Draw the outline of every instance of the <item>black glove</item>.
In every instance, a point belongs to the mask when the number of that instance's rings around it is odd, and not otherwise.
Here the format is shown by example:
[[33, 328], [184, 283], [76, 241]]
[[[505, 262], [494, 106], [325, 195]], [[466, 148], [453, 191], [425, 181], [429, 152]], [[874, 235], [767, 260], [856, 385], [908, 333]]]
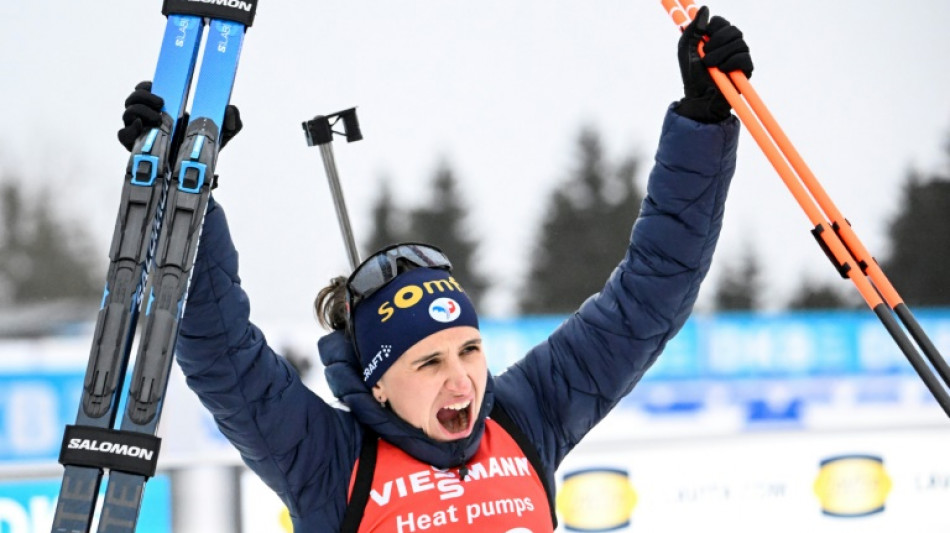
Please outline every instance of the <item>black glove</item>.
[[[694, 19], [685, 29], [679, 40], [678, 47], [678, 57], [683, 80], [685, 96], [674, 110], [680, 115], [700, 122], [711, 123], [720, 122], [730, 116], [731, 106], [719, 90], [706, 69], [714, 66], [727, 73], [738, 69], [748, 77], [752, 74], [753, 66], [748, 46], [744, 41], [742, 32], [722, 17], [716, 16], [710, 20], [708, 7], [702, 6]], [[698, 43], [708, 35], [709, 39], [704, 46], [705, 57], [699, 58]]]
[[220, 147], [222, 148], [235, 136], [243, 129], [243, 123], [241, 119], [239, 109], [235, 106], [229, 104], [226, 108], [223, 120], [221, 135], [221, 142]]
[[133, 148], [135, 142], [142, 133], [148, 129], [160, 126], [162, 122], [161, 111], [164, 102], [162, 98], [151, 93], [151, 81], [143, 81], [136, 85], [134, 90], [125, 101], [125, 111], [122, 116], [124, 127], [118, 131], [119, 142], [130, 152]]
[[[135, 89], [125, 101], [126, 110], [123, 114], [122, 119], [125, 126], [118, 131], [118, 138], [121, 144], [130, 152], [133, 148], [135, 142], [144, 131], [161, 125], [161, 110], [164, 103], [163, 99], [151, 92], [151, 81], [143, 81], [136, 85]], [[238, 108], [233, 105], [228, 105], [225, 111], [222, 127], [221, 138], [221, 149], [243, 128]]]

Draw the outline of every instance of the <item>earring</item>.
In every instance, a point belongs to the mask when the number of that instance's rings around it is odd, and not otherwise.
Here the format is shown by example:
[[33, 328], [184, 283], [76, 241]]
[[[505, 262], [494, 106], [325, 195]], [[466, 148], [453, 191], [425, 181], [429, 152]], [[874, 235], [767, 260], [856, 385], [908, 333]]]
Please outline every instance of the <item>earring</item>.
[[385, 408], [387, 402], [386, 401], [383, 397], [379, 396], [377, 396], [376, 399], [380, 406]]

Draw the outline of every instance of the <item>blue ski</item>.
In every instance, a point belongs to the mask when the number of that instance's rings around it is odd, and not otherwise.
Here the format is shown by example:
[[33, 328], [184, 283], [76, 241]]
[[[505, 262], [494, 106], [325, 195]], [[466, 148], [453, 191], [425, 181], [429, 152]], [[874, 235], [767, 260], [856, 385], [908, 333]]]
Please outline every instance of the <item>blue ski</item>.
[[[128, 162], [110, 254], [110, 266], [95, 329], [93, 342], [85, 377], [81, 403], [74, 428], [110, 429], [114, 425], [148, 271], [158, 236], [165, 190], [170, 168], [169, 158], [174, 134], [183, 113], [195, 66], [204, 26], [200, 17], [175, 15], [168, 18], [153, 85], [153, 92], [165, 99], [162, 126], [148, 132], [137, 141]], [[52, 527], [53, 532], [87, 532], [92, 521], [104, 468], [94, 464], [86, 465], [66, 464], [62, 485]], [[70, 433], [63, 446], [76, 448], [97, 441], [84, 435]]]
[[[110, 266], [96, 325], [76, 424], [66, 427], [59, 461], [66, 467], [51, 531], [55, 533], [87, 533], [92, 526], [100, 489], [106, 469], [110, 478], [99, 521], [99, 531], [134, 531], [146, 479], [155, 473], [160, 443], [156, 434], [180, 318], [186, 300], [188, 283], [213, 179], [223, 115], [229, 100], [246, 27], [252, 23], [257, 0], [210, 3], [164, 0], [163, 12], [167, 21], [151, 91], [164, 99], [162, 125], [145, 133], [136, 141], [128, 161], [116, 226], [110, 250]], [[120, 429], [114, 429], [137, 323], [144, 312], [140, 344]], [[189, 120], [185, 111], [207, 19], [212, 19]]]
[[[220, 136], [225, 110], [228, 105], [246, 28], [237, 22], [211, 20], [189, 120], [168, 189], [162, 226], [153, 268], [149, 272], [144, 324], [136, 357], [126, 408], [120, 430], [154, 435], [157, 430], [180, 323], [186, 303], [193, 262], [198, 248], [200, 233], [214, 179], [214, 169], [220, 143]], [[98, 527], [100, 533], [134, 532], [147, 477], [143, 473], [111, 472]]]

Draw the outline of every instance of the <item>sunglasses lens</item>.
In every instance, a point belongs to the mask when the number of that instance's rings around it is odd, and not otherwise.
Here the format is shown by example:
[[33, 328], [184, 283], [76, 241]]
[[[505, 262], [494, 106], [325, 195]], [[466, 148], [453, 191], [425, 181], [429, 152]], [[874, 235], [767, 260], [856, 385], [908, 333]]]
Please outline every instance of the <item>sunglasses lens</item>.
[[367, 296], [386, 283], [387, 280], [391, 280], [395, 275], [387, 257], [381, 253], [368, 259], [358, 267], [351, 276], [347, 285], [349, 289], [355, 297], [362, 297]]
[[443, 268], [451, 269], [451, 264], [445, 254], [436, 248], [427, 245], [415, 244], [401, 244], [375, 254], [359, 265], [350, 277], [347, 283], [347, 288], [350, 293], [351, 305], [355, 305], [359, 300], [369, 296], [384, 286], [398, 275], [398, 264], [400, 260], [408, 262], [418, 267]]

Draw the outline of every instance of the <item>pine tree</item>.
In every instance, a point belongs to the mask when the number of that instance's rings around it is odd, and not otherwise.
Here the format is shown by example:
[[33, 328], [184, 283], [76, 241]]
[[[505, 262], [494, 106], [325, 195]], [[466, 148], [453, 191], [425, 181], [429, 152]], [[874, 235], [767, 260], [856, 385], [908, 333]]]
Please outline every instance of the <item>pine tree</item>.
[[950, 284], [947, 277], [946, 265], [950, 263], [950, 232], [946, 228], [950, 227], [950, 176], [933, 176], [926, 181], [919, 173], [913, 172], [909, 177], [903, 189], [899, 212], [891, 223], [888, 232], [890, 252], [886, 260], [881, 263], [884, 271], [903, 299], [911, 305], [924, 306], [950, 306]]
[[819, 282], [805, 278], [801, 281], [792, 298], [786, 306], [790, 310], [846, 309], [855, 307], [855, 302], [845, 296], [839, 288], [830, 282]]
[[458, 193], [456, 175], [448, 162], [443, 162], [438, 166], [432, 181], [432, 197], [425, 205], [414, 208], [409, 213], [409, 240], [419, 241], [434, 245], [442, 249], [452, 261], [454, 277], [461, 283], [474, 305], [478, 308], [482, 298], [489, 286], [488, 280], [478, 272], [476, 262], [477, 240], [471, 237], [465, 226], [468, 212]]
[[632, 224], [638, 215], [642, 196], [636, 189], [634, 179], [638, 166], [636, 158], [628, 157], [613, 168], [605, 159], [599, 133], [587, 127], [579, 136], [577, 165], [562, 186], [552, 192], [537, 242], [532, 253], [528, 276], [519, 304], [520, 312], [534, 314], [570, 313], [588, 297], [601, 289], [606, 280], [623, 257], [628, 242]]
[[371, 212], [371, 226], [372, 232], [364, 244], [362, 257], [365, 257], [391, 244], [406, 241], [405, 220], [406, 214], [400, 211], [393, 202], [391, 189], [388, 179], [382, 178], [378, 187], [379, 195], [374, 202]]
[[760, 309], [760, 296], [762, 288], [761, 268], [754, 251], [751, 245], [747, 244], [739, 261], [735, 264], [726, 264], [721, 274], [715, 295], [715, 306], [717, 310], [728, 311], [740, 310], [745, 311]]
[[[0, 305], [14, 306], [72, 300], [84, 300], [92, 302], [101, 291], [100, 277], [93, 266], [90, 239], [80, 226], [62, 219], [49, 202], [27, 198], [18, 180], [5, 179], [0, 188], [0, 219], [2, 223], [0, 230]], [[37, 198], [49, 199], [52, 195], [47, 191], [41, 191]]]
[[950, 234], [947, 230], [950, 225], [950, 135], [944, 145], [944, 157], [943, 168], [927, 175], [918, 170], [912, 170], [908, 173], [898, 203], [899, 208], [888, 226], [889, 254], [880, 264], [888, 278], [905, 301], [912, 306], [950, 306], [950, 284], [947, 280], [946, 266], [950, 260]]

